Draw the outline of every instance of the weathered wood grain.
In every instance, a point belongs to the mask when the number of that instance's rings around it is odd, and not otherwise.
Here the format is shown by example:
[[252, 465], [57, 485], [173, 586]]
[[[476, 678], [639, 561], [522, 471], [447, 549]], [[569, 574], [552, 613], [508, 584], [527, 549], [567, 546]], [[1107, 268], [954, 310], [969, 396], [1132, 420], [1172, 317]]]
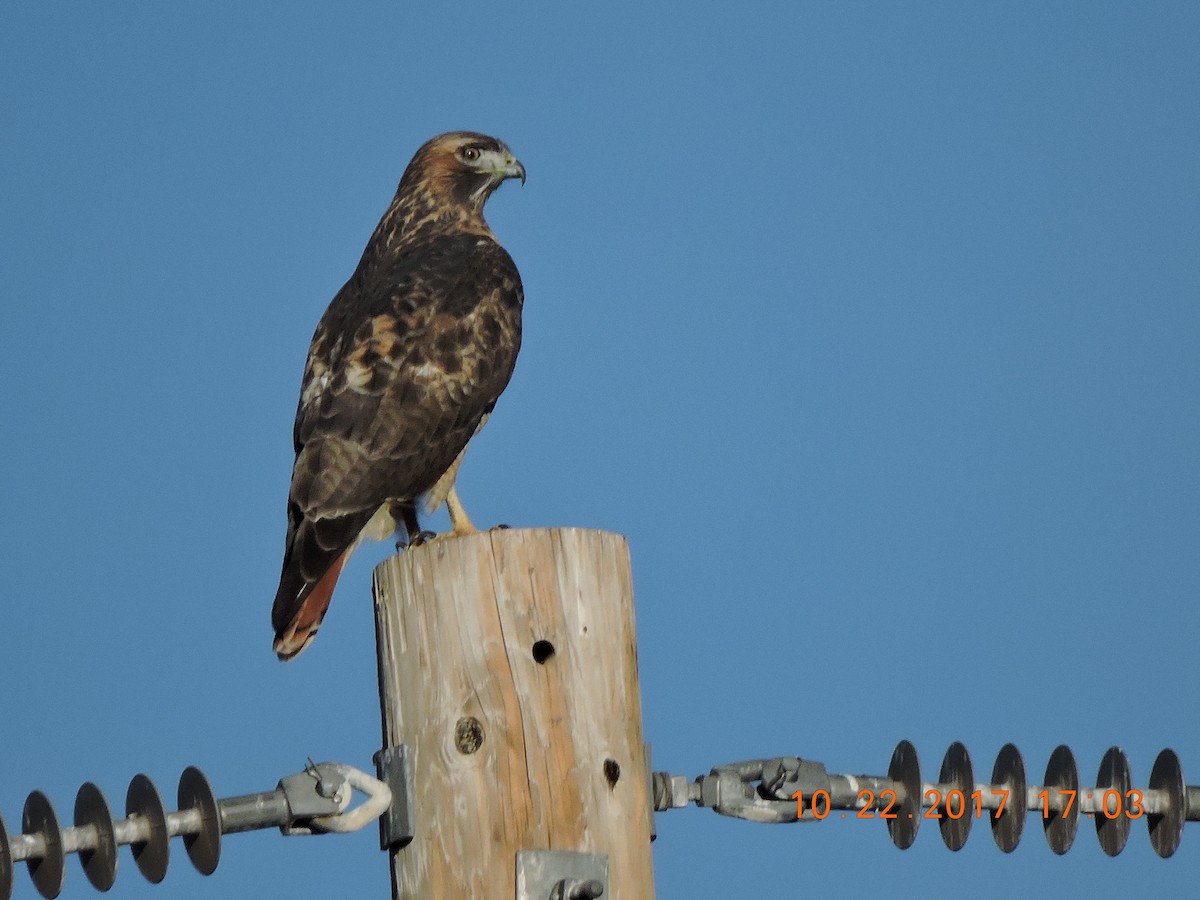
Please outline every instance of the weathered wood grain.
[[653, 897], [649, 807], [643, 746], [630, 564], [626, 540], [617, 534], [579, 529], [499, 530], [439, 541], [390, 557], [375, 570], [375, 591], [384, 745], [408, 744], [414, 766], [416, 838], [393, 855], [394, 896], [419, 900], [513, 897], [516, 856], [521, 849], [574, 850], [608, 854], [611, 881], [605, 899], [646, 900]]

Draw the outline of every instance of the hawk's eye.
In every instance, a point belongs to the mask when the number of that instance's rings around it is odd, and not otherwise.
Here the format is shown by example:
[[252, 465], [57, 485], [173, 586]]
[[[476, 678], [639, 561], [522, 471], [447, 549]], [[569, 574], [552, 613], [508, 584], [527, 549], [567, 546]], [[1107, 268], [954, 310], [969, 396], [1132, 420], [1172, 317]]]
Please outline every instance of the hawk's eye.
[[475, 147], [467, 147], [462, 152], [463, 158], [468, 161], [472, 162], [478, 160], [480, 156], [480, 150]]

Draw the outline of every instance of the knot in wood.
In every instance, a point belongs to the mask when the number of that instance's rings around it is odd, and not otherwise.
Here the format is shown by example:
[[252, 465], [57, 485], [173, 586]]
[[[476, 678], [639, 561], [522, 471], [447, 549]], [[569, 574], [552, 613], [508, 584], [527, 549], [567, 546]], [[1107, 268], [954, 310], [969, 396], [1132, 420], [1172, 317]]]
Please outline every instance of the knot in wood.
[[459, 719], [455, 728], [455, 745], [459, 752], [467, 755], [475, 753], [483, 743], [484, 737], [484, 730], [481, 722], [473, 716], [468, 716]]

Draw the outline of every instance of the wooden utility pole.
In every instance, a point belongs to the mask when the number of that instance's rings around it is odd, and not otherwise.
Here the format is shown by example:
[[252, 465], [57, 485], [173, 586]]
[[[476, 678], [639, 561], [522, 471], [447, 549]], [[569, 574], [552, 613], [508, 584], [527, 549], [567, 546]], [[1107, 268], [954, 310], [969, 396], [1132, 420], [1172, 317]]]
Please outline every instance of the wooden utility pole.
[[608, 862], [608, 886], [603, 900], [649, 900], [654, 897], [650, 841], [651, 817], [642, 731], [630, 565], [626, 540], [617, 534], [577, 529], [497, 530], [438, 541], [393, 556], [375, 570], [375, 593], [384, 747], [408, 746], [412, 774], [414, 839], [406, 847], [392, 847], [393, 897], [417, 900], [515, 897], [518, 851], [551, 850], [605, 854]]

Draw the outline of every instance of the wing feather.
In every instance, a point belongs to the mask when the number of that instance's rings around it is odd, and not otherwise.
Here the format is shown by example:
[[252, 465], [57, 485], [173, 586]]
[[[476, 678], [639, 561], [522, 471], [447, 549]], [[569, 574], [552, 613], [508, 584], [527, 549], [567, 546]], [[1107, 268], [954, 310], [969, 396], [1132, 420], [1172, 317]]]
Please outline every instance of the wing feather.
[[[344, 563], [370, 518], [388, 501], [412, 502], [433, 488], [445, 473], [453, 481], [452, 467], [509, 381], [520, 345], [521, 280], [510, 257], [492, 238], [470, 233], [436, 234], [366, 276], [363, 265], [336, 296], [317, 327], [307, 361], [294, 429], [296, 459], [289, 494], [289, 524], [283, 572], [272, 616], [278, 634], [287, 633], [305, 607], [305, 601], [331, 569]], [[317, 626], [292, 631], [311, 641]], [[303, 616], [311, 624], [311, 608]]]

